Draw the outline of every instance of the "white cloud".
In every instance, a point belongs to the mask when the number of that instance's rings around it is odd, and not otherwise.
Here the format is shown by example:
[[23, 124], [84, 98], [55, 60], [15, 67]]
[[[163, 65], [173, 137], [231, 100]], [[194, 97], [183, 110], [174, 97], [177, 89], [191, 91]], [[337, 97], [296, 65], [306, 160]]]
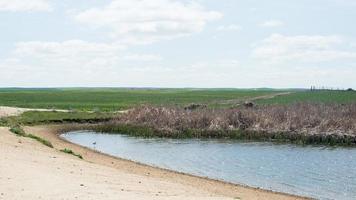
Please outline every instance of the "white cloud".
[[0, 11], [10, 11], [14, 12], [19, 11], [49, 11], [52, 9], [48, 0], [0, 0]]
[[58, 42], [43, 42], [39, 41], [25, 42], [21, 42], [16, 44], [14, 49], [9, 57], [0, 63], [3, 68], [10, 68], [16, 66], [18, 66], [12, 69], [25, 69], [38, 72], [42, 71], [51, 72], [62, 73], [70, 71], [86, 70], [99, 70], [106, 69], [108, 70], [113, 68], [120, 67], [121, 63], [126, 61], [149, 62], [159, 61], [162, 59], [159, 55], [145, 54], [131, 54], [124, 51], [125, 47], [116, 43], [109, 44], [105, 43], [93, 43], [80, 40], [68, 40], [70, 41]]
[[188, 35], [202, 31], [206, 24], [210, 21], [216, 20], [222, 17], [221, 13], [204, 9], [201, 5], [196, 2], [191, 1], [188, 3], [179, 2], [175, 0], [114, 0], [108, 5], [102, 8], [94, 8], [83, 11], [79, 13], [74, 17], [78, 22], [89, 25], [96, 28], [101, 28], [108, 29], [112, 37], [127, 43], [149, 43], [166, 39], [171, 39]]
[[283, 22], [279, 20], [269, 20], [267, 21], [266, 21], [260, 24], [261, 27], [279, 27], [284, 25], [284, 22]]
[[7, 58], [0, 60], [0, 71], [7, 75], [3, 77], [2, 83], [8, 86], [20, 86], [25, 83], [28, 86], [44, 86], [48, 87], [63, 86], [114, 86], [112, 85], [122, 86], [122, 81], [127, 80], [134, 75], [132, 71], [132, 67], [149, 65], [162, 60], [161, 56], [152, 54], [134, 54], [126, 51], [125, 47], [117, 43], [95, 43], [78, 40], [71, 40], [60, 42], [45, 42], [37, 41], [17, 43], [14, 49]]
[[329, 0], [328, 3], [332, 3], [333, 5], [344, 6], [356, 6], [356, 1], [354, 0]]
[[160, 65], [146, 65], [142, 67], [137, 67], [127, 68], [120, 73], [126, 74], [123, 81], [130, 86], [140, 85], [158, 87], [225, 87], [234, 84], [238, 84], [236, 81], [238, 76], [238, 82], [240, 83], [247, 80], [245, 73], [246, 72], [241, 66], [239, 61], [232, 59], [227, 59], [223, 60], [219, 60], [203, 61], [177, 65], [164, 66]]
[[256, 46], [253, 51], [253, 56], [256, 58], [272, 62], [294, 61], [299, 62], [299, 61], [306, 62], [316, 62], [331, 61], [341, 59], [356, 59], [356, 51], [343, 50], [339, 48], [345, 43], [344, 38], [337, 36], [318, 36], [320, 35], [312, 36], [305, 35], [295, 36], [286, 36], [278, 34], [274, 34], [269, 37], [265, 39]]
[[123, 60], [132, 61], [161, 61], [163, 59], [160, 55], [146, 54], [128, 54], [123, 57]]
[[240, 26], [235, 24], [231, 24], [229, 25], [223, 25], [218, 27], [217, 30], [220, 31], [239, 31], [243, 28]]
[[31, 63], [35, 62], [39, 66], [45, 66], [49, 67], [54, 66], [62, 68], [69, 67], [82, 67], [86, 68], [107, 65], [114, 62], [118, 59], [119, 51], [124, 48], [119, 45], [114, 44], [92, 43], [79, 40], [68, 40], [70, 41], [58, 42], [42, 42], [38, 41], [28, 42], [21, 42], [16, 44], [16, 48], [13, 53], [15, 57], [21, 58], [25, 63]]
[[22, 42], [17, 43], [15, 53], [22, 55], [36, 56], [51, 57], [56, 56], [71, 57], [75, 57], [79, 54], [87, 54], [90, 56], [94, 55], [98, 56], [111, 54], [117, 50], [125, 48], [124, 46], [113, 44], [97, 43], [93, 43], [80, 40], [69, 40], [62, 42], [44, 42], [40, 41]]
[[141, 67], [135, 67], [121, 71], [125, 75], [122, 81], [130, 86], [135, 86], [140, 85], [160, 87], [218, 87], [222, 88], [227, 87], [243, 87], [247, 88], [256, 87], [303, 87], [307, 88], [311, 85], [319, 85], [339, 87], [347, 85], [354, 85], [355, 70], [351, 67], [334, 67], [327, 68], [315, 66], [311, 66], [305, 67], [304, 65], [291, 67], [270, 65], [272, 66], [260, 65], [254, 63], [250, 65], [233, 59], [226, 59], [224, 60], [213, 60], [197, 62], [190, 64], [167, 67], [154, 65]]

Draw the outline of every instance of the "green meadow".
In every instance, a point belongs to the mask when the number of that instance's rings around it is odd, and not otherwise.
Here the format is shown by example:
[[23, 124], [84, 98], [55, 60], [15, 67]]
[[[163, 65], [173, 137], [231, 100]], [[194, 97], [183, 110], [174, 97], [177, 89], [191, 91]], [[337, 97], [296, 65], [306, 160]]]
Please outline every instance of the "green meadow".
[[[277, 93], [281, 91], [261, 89], [260, 90], [228, 89], [119, 89], [97, 88], [75, 88], [73, 89], [0, 89], [0, 105], [4, 106], [8, 106], [32, 108], [50, 108], [89, 111], [112, 111], [128, 109], [140, 105], [158, 105], [183, 106], [192, 103], [208, 104], [213, 106], [218, 105], [227, 105], [246, 100], [250, 98]], [[233, 99], [233, 103], [228, 101]]]
[[356, 101], [356, 92], [354, 91], [316, 91], [310, 92], [312, 91], [305, 91], [301, 92], [295, 92], [288, 95], [278, 96], [271, 99], [267, 99], [257, 100], [256, 103], [259, 104], [290, 104], [302, 102], [317, 103], [324, 103], [328, 104], [333, 103], [345, 104], [350, 103], [355, 103]]
[[[205, 104], [211, 107], [232, 107], [240, 104], [250, 99], [255, 99], [254, 102], [258, 104], [290, 104], [300, 102], [331, 103], [349, 103], [356, 102], [356, 92], [336, 91], [319, 91], [311, 92], [307, 90], [292, 90], [256, 89], [138, 89], [116, 88], [56, 88], [52, 89], [0, 89], [0, 106], [9, 106], [31, 108], [35, 108], [64, 109], [82, 111], [112, 111], [128, 109], [141, 105], [170, 106], [184, 106], [194, 103]], [[273, 97], [273, 95], [287, 92], [291, 94]], [[268, 98], [257, 99], [266, 96], [271, 96]]]
[[[187, 129], [187, 135], [206, 134], [210, 137], [217, 135], [240, 135], [242, 130], [254, 123], [258, 125], [252, 127], [260, 127], [264, 125], [268, 128], [273, 124], [278, 131], [273, 135], [267, 135], [273, 138], [286, 138], [292, 140], [315, 143], [319, 142], [326, 143], [332, 143], [329, 138], [322, 134], [315, 138], [308, 137], [304, 138], [300, 134], [296, 139], [291, 130], [285, 130], [279, 127], [287, 127], [293, 125], [293, 130], [305, 130], [302, 128], [309, 127], [310, 119], [304, 119], [304, 115], [311, 110], [320, 112], [314, 116], [314, 112], [307, 114], [317, 120], [315, 130], [327, 129], [339, 131], [339, 127], [352, 127], [352, 118], [346, 116], [353, 116], [356, 100], [356, 91], [322, 91], [259, 89], [134, 89], [112, 88], [62, 88], [57, 89], [0, 89], [0, 106], [7, 106], [31, 108], [67, 109], [71, 112], [46, 112], [32, 111], [26, 112], [19, 116], [0, 118], [0, 126], [19, 127], [23, 125], [55, 124], [87, 124], [88, 128], [96, 124], [105, 124], [101, 128], [106, 130], [111, 128], [116, 131], [120, 128], [129, 129], [134, 133], [141, 132], [147, 135], [147, 127], [123, 126], [118, 117], [120, 116], [135, 125], [138, 116], [145, 116], [139, 123], [151, 124], [151, 128], [157, 126], [155, 130], [163, 130], [172, 129], [172, 127], [161, 127], [157, 125], [157, 119], [165, 124], [172, 124], [176, 125], [182, 122], [183, 118], [191, 117], [183, 127], [190, 127], [192, 121], [196, 120], [195, 126], [200, 123], [205, 126], [196, 130]], [[221, 122], [214, 119], [225, 119], [219, 124], [214, 124], [223, 127], [228, 120], [238, 123], [235, 132], [231, 133], [222, 128], [217, 131], [204, 132], [206, 124]], [[198, 110], [191, 116], [181, 108], [192, 104], [203, 104], [214, 109]], [[162, 106], [172, 110], [171, 114], [183, 112], [182, 116], [162, 116], [163, 112], [157, 116], [151, 115], [161, 110], [156, 110], [155, 106]], [[148, 106], [127, 115], [121, 115], [113, 111], [130, 109], [141, 105]], [[354, 138], [345, 139], [343, 135], [336, 135], [331, 138], [341, 144], [347, 143], [354, 144]], [[244, 101], [251, 101], [257, 105], [256, 109], [250, 109], [243, 106]], [[334, 116], [344, 116], [341, 121], [325, 114], [325, 112], [330, 113]], [[256, 137], [248, 132], [242, 132], [247, 134], [240, 137], [247, 138]], [[347, 124], [335, 127], [335, 119]], [[294, 113], [295, 118], [291, 119], [285, 113], [289, 109], [288, 113]], [[170, 118], [175, 119], [180, 119], [179, 123], [174, 121], [164, 122]], [[237, 116], [234, 108], [244, 113]], [[252, 133], [265, 133], [258, 130], [252, 130]], [[270, 124], [264, 124], [270, 118]], [[147, 108], [154, 110], [147, 113]], [[155, 134], [161, 134], [161, 131], [156, 131]], [[183, 130], [179, 126], [176, 130]], [[233, 108], [231, 109], [218, 109], [220, 108]], [[286, 132], [285, 136], [279, 134]], [[276, 119], [282, 120], [277, 123]]]

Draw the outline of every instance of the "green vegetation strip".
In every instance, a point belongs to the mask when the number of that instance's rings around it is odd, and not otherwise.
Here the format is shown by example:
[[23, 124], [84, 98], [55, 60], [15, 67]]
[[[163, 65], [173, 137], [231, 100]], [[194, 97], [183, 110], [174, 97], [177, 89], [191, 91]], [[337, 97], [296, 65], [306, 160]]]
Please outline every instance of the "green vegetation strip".
[[334, 104], [336, 103], [341, 104], [356, 103], [356, 92], [354, 91], [305, 91], [303, 92], [295, 92], [288, 95], [284, 95], [275, 97], [270, 99], [261, 99], [256, 101], [257, 104], [267, 105], [274, 104], [278, 105], [291, 104], [299, 103], [303, 102], [314, 103], [321, 103]]
[[[104, 132], [113, 132], [145, 137], [206, 138], [225, 138], [264, 141], [284, 141], [305, 144], [327, 144], [356, 145], [356, 128], [355, 124], [356, 114], [356, 91], [309, 91], [305, 90], [241, 89], [129, 89], [107, 88], [79, 88], [63, 89], [0, 89], [0, 105], [34, 108], [51, 108], [72, 110], [72, 112], [26, 112], [19, 116], [0, 118], [0, 126], [12, 127], [12, 131], [19, 135], [32, 138], [44, 143], [41, 139], [33, 135], [24, 133], [20, 127], [26, 125], [53, 124], [51, 123], [64, 124], [70, 123], [83, 129], [93, 129]], [[119, 115], [115, 111], [134, 107], [135, 112]], [[254, 99], [254, 107], [245, 109], [242, 103]], [[189, 105], [200, 105], [196, 108], [184, 110]], [[291, 92], [287, 95], [273, 96], [283, 92]]]
[[7, 106], [35, 108], [60, 109], [103, 112], [122, 110], [129, 109], [141, 105], [166, 106], [185, 106], [192, 103], [206, 104], [210, 107], [228, 107], [235, 106], [240, 103], [257, 97], [268, 96], [285, 92], [292, 92], [288, 95], [284, 95], [271, 98], [264, 98], [255, 100], [259, 104], [292, 104], [298, 102], [333, 103], [349, 103], [356, 102], [356, 91], [316, 91], [289, 89], [284, 90], [264, 89], [136, 89], [114, 88], [77, 88], [65, 89], [61, 88], [45, 89], [0, 89], [0, 105]]
[[19, 126], [14, 126], [10, 128], [10, 131], [19, 136], [24, 137], [30, 138], [35, 140], [51, 148], [53, 148], [53, 146], [49, 141], [35, 135], [31, 134], [26, 134], [24, 130]]
[[31, 108], [64, 109], [70, 110], [93, 111], [111, 111], [124, 110], [145, 104], [152, 105], [169, 105], [173, 106], [177, 105], [182, 106], [192, 103], [208, 104], [214, 107], [219, 106], [219, 102], [231, 100], [237, 100], [244, 101], [245, 99], [278, 93], [282, 91], [269, 89], [268, 90], [234, 89], [123, 89], [91, 88], [87, 89], [83, 88], [77, 88], [73, 89], [0, 89], [0, 105], [7, 106]]
[[30, 111], [26, 112], [19, 116], [0, 118], [0, 126], [12, 126], [13, 124], [30, 125], [53, 124], [53, 123], [57, 124], [68, 123], [96, 123], [108, 121], [118, 114], [112, 113], [99, 113], [77, 112], [48, 112]]
[[81, 159], [83, 159], [82, 155], [74, 153], [71, 149], [68, 149], [66, 148], [59, 151], [69, 154], [70, 154], [77, 157]]

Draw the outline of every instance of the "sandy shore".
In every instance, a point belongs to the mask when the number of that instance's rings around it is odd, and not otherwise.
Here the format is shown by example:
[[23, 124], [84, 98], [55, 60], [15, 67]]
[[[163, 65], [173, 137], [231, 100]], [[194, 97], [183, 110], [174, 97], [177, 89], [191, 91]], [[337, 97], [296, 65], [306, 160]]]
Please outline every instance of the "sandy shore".
[[[0, 118], [5, 117], [18, 116], [24, 113], [25, 112], [31, 111], [48, 112], [74, 112], [70, 110], [56, 109], [46, 109], [28, 108], [9, 107], [7, 106], [0, 106]], [[118, 111], [114, 111], [111, 113], [126, 113], [130, 110], [119, 110]], [[85, 111], [88, 113], [94, 113], [94, 111]]]
[[[0, 128], [0, 199], [98, 199], [221, 199], [246, 199], [250, 200], [265, 199], [304, 199], [299, 197], [240, 186], [160, 169], [113, 157], [62, 140], [56, 133], [58, 127], [54, 126], [44, 127], [25, 127], [26, 132], [40, 136], [52, 142], [54, 149], [49, 148], [29, 138], [18, 137], [11, 133], [5, 128]], [[84, 160], [58, 151], [66, 147], [83, 156]]]
[[42, 109], [26, 108], [10, 107], [4, 106], [0, 106], [0, 118], [3, 117], [16, 116], [20, 115], [25, 112], [30, 111], [34, 111], [49, 112], [53, 111], [60, 112], [70, 112], [69, 110], [51, 109]]

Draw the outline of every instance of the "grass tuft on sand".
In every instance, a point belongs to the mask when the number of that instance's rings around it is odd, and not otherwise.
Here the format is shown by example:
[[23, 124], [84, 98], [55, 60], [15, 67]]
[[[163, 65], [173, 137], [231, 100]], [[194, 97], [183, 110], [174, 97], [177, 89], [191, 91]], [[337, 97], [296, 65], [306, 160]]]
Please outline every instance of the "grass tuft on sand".
[[14, 125], [16, 126], [12, 126], [10, 129], [11, 132], [19, 136], [24, 137], [30, 138], [35, 140], [39, 142], [48, 147], [53, 148], [53, 145], [47, 140], [32, 134], [26, 134], [24, 130], [18, 125]]
[[66, 149], [59, 150], [64, 153], [70, 154], [77, 157], [81, 159], [83, 159], [82, 155], [78, 154], [77, 154], [70, 149], [64, 148]]

